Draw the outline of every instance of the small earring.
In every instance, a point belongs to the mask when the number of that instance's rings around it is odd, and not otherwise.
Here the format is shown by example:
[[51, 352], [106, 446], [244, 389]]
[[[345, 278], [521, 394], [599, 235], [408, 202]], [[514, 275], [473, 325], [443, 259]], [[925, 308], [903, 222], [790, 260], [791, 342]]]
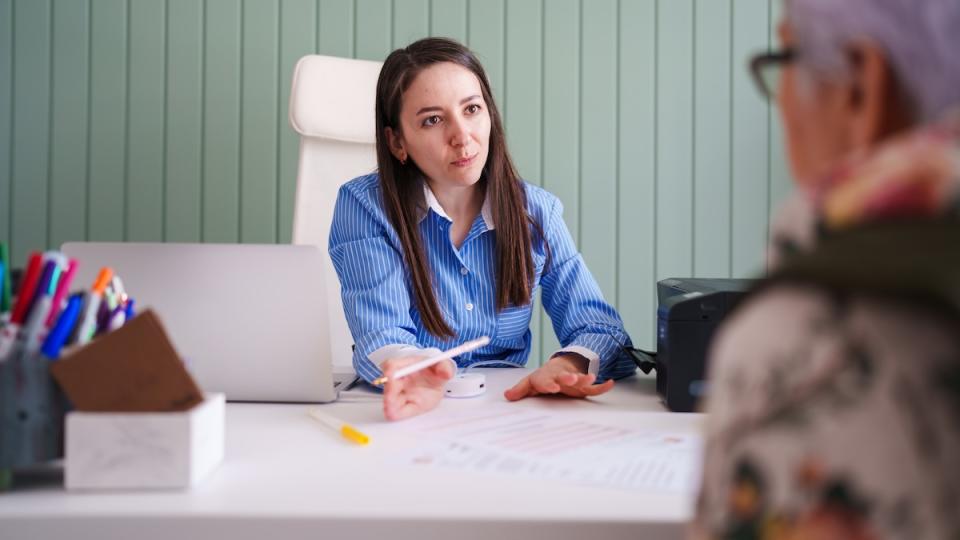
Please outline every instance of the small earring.
[[405, 157], [399, 159], [401, 165], [405, 165], [406, 163], [406, 156], [403, 156]]

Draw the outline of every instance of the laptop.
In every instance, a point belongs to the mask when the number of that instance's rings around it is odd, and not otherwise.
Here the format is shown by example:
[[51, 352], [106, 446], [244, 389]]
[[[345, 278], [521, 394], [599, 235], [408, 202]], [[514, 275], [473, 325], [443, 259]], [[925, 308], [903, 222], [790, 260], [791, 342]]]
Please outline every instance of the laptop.
[[316, 246], [226, 244], [131, 243], [71, 242], [62, 245], [62, 251], [80, 262], [72, 288], [89, 288], [101, 266], [110, 266], [121, 279], [128, 295], [134, 299], [137, 312], [149, 307], [157, 313], [178, 352], [202, 390], [224, 393], [228, 401], [287, 402], [327, 402], [335, 400], [338, 392], [333, 379], [323, 259], [326, 255]]

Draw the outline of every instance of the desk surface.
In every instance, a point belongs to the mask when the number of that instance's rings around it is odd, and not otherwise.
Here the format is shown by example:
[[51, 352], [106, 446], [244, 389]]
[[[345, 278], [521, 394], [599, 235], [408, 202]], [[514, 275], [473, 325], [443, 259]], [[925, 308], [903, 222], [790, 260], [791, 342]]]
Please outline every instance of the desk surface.
[[[645, 493], [581, 487], [558, 483], [536, 483], [507, 476], [415, 470], [388, 465], [386, 458], [392, 449], [377, 441], [360, 448], [337, 437], [307, 416], [308, 404], [228, 404], [226, 414], [226, 455], [222, 465], [192, 491], [116, 493], [66, 493], [62, 488], [62, 476], [53, 471], [39, 471], [12, 492], [0, 495], [0, 530], [4, 539], [69, 537], [73, 540], [115, 538], [195, 538], [208, 535], [215, 538], [318, 538], [345, 535], [355, 538], [435, 538], [445, 536], [506, 539], [539, 537], [566, 538], [680, 538], [693, 505], [691, 495]], [[610, 393], [588, 400], [538, 398], [519, 401], [512, 406], [567, 412], [574, 416], [617, 418], [633, 427], [666, 428], [686, 433], [699, 430], [700, 414], [666, 413], [655, 393], [653, 378], [639, 376], [620, 381]], [[352, 391], [322, 409], [354, 423], [383, 422], [379, 396], [363, 391]], [[488, 376], [489, 393], [476, 399], [445, 399], [440, 407], [452, 409], [474, 408], [485, 403], [505, 402], [501, 392], [525, 374], [526, 370], [484, 370]]]

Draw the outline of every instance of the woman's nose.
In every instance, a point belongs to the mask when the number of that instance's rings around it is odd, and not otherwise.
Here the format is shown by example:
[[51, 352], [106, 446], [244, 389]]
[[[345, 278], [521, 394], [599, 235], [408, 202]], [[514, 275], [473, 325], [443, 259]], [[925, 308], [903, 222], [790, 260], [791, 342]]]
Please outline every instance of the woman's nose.
[[470, 136], [469, 127], [465, 119], [461, 117], [457, 117], [447, 125], [450, 127], [450, 144], [456, 147], [464, 146], [468, 143]]

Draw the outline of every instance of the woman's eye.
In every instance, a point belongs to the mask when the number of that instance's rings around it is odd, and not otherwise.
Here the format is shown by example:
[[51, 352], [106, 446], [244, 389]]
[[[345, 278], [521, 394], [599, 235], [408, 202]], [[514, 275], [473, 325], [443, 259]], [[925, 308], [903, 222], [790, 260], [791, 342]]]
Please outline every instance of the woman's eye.
[[466, 112], [469, 114], [474, 114], [478, 112], [482, 108], [477, 104], [471, 104], [466, 108]]
[[423, 121], [422, 126], [427, 127], [435, 125], [440, 122], [440, 117], [436, 115], [435, 115], [428, 117]]

